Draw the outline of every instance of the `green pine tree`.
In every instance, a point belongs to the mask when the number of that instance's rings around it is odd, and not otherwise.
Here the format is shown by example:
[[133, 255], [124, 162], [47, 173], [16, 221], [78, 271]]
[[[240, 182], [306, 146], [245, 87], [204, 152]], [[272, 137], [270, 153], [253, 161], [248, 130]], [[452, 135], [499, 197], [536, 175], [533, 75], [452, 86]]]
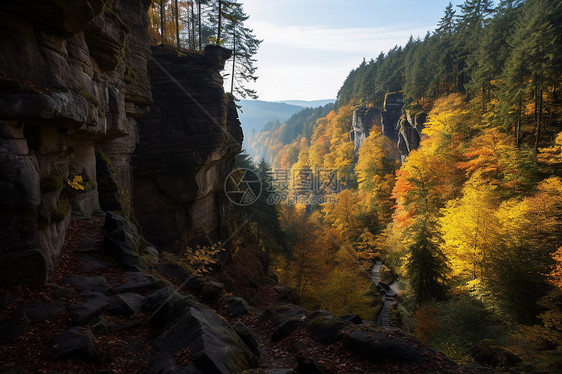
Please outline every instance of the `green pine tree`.
[[439, 237], [431, 222], [425, 219], [413, 226], [414, 235], [412, 244], [409, 249], [410, 255], [406, 266], [410, 287], [413, 293], [413, 298], [416, 304], [420, 306], [430, 301], [443, 299], [446, 294], [445, 276], [447, 269], [445, 257], [439, 248]]

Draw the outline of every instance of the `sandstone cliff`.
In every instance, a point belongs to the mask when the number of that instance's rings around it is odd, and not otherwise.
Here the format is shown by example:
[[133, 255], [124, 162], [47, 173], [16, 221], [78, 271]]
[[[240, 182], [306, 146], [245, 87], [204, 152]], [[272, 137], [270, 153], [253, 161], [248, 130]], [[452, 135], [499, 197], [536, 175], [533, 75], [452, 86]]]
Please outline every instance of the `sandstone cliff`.
[[[18, 283], [43, 284], [51, 279], [54, 265], [63, 243], [71, 215], [89, 217], [96, 212], [114, 210], [129, 218], [135, 217], [134, 207], [138, 208], [137, 218], [147, 235], [162, 244], [181, 238], [205, 237], [210, 240], [218, 239], [228, 210], [217, 192], [240, 147], [241, 133], [235, 108], [225, 96], [219, 71], [230, 53], [222, 48], [209, 49], [205, 54], [183, 54], [164, 48], [155, 48], [155, 57], [180, 83], [190, 87], [192, 101], [153, 64], [147, 67], [151, 54], [147, 30], [149, 0], [34, 0], [26, 2], [1, 2], [0, 10], [0, 165], [0, 284], [7, 286]], [[131, 166], [134, 152], [136, 170]], [[151, 78], [155, 83], [151, 91]]]
[[403, 160], [410, 152], [418, 147], [421, 139], [421, 132], [424, 126], [427, 114], [423, 112], [415, 112], [411, 110], [406, 110], [404, 114], [402, 93], [386, 93], [382, 110], [375, 108], [360, 107], [354, 110], [353, 117], [351, 137], [354, 142], [354, 149], [357, 154], [363, 141], [369, 134], [371, 127], [375, 125], [381, 127], [383, 134], [396, 144]]
[[134, 155], [134, 205], [137, 218], [147, 239], [162, 248], [173, 246], [176, 242], [215, 242], [226, 236], [228, 207], [223, 190], [224, 180], [234, 165], [234, 156], [241, 151], [242, 133], [234, 101], [224, 93], [222, 75], [218, 72], [223, 69], [225, 61], [231, 56], [231, 51], [215, 46], [206, 46], [204, 54], [189, 52], [179, 54], [172, 47], [153, 47], [153, 59], [149, 66], [154, 102], [150, 109], [150, 113], [139, 121], [140, 140]]

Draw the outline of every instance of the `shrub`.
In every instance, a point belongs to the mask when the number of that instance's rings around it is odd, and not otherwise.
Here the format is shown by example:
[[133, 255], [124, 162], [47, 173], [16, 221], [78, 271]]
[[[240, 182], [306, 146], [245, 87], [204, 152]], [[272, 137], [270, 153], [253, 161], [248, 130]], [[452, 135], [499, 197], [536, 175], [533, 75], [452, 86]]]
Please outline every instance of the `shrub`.
[[194, 248], [189, 247], [186, 249], [184, 257], [185, 261], [195, 269], [197, 273], [201, 274], [205, 274], [210, 272], [211, 268], [219, 262], [219, 254], [226, 249], [218, 242], [207, 246], [202, 246], [198, 245]]

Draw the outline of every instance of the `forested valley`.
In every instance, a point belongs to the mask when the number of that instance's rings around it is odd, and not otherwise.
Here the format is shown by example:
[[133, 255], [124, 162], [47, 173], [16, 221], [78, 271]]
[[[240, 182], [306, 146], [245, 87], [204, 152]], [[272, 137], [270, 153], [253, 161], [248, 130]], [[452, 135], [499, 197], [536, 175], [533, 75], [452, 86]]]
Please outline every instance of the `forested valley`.
[[[522, 358], [522, 370], [562, 371], [562, 140], [560, 82], [562, 75], [562, 2], [502, 0], [495, 6], [488, 0], [468, 0], [456, 9], [449, 3], [436, 28], [421, 39], [411, 38], [405, 43], [360, 64], [352, 70], [339, 91], [336, 105], [304, 110], [284, 123], [271, 123], [262, 131], [249, 136], [250, 154], [257, 156], [253, 166], [248, 155], [239, 156], [239, 166], [255, 168], [263, 181], [284, 179], [285, 183], [276, 183], [253, 205], [240, 210], [241, 219], [251, 219], [251, 231], [269, 260], [269, 272], [293, 289], [296, 297], [306, 308], [325, 308], [338, 315], [354, 313], [376, 322], [384, 303], [371, 279], [373, 266], [378, 260], [381, 283], [398, 282], [398, 301], [389, 306], [388, 314], [391, 326], [403, 328], [460, 363], [468, 361], [470, 348], [477, 344]], [[324, 171], [337, 171], [337, 189], [322, 186], [314, 191], [303, 189], [302, 177], [309, 181]], [[421, 137], [400, 148], [400, 123], [408, 122]], [[392, 99], [401, 104], [401, 118], [392, 130], [384, 120]], [[367, 132], [357, 148], [356, 113], [369, 113]], [[283, 196], [281, 201], [266, 201], [271, 194]], [[321, 195], [320, 203], [309, 199], [311, 194]]]
[[[386, 52], [364, 48], [362, 40], [380, 41], [400, 34], [390, 17], [377, 2], [298, 2], [299, 22], [283, 17], [294, 3], [232, 0], [45, 0], [0, 2], [0, 373], [239, 373], [250, 374], [479, 373], [562, 373], [562, 0], [460, 0], [445, 7], [443, 15], [423, 38], [412, 36]], [[286, 110], [262, 111], [292, 118], [264, 123], [262, 130], [244, 132], [243, 99], [255, 100], [271, 83], [270, 97]], [[364, 52], [368, 56], [344, 79], [334, 104], [333, 93], [308, 90], [317, 77]], [[344, 45], [315, 47], [331, 35], [330, 43], [356, 41], [351, 31], [391, 31], [371, 40], [358, 34], [354, 54]], [[322, 26], [318, 3], [343, 22]], [[364, 14], [360, 19], [343, 15], [343, 6]], [[270, 79], [265, 86], [254, 85], [261, 70]], [[276, 92], [290, 86], [295, 97]], [[257, 58], [268, 54], [271, 60], [259, 64]], [[399, 3], [419, 6], [419, 1], [405, 0]], [[253, 24], [246, 9], [257, 15]]]

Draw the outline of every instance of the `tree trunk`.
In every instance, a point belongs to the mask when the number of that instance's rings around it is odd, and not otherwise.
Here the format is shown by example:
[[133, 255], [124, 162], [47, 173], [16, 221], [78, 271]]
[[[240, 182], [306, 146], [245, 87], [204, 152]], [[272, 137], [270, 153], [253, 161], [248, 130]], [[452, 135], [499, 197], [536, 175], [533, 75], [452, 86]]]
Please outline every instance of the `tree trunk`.
[[519, 149], [520, 144], [521, 134], [521, 130], [522, 110], [522, 106], [521, 99], [520, 98], [518, 102], [517, 115], [516, 122], [515, 135], [516, 145]]
[[234, 26], [233, 37], [233, 43], [232, 62], [232, 68], [231, 83], [231, 87], [230, 92], [232, 96], [233, 94], [234, 85], [235, 75], [236, 53], [236, 42], [235, 27], [237, 26]]
[[175, 0], [175, 17], [176, 35], [176, 45], [179, 50], [180, 47], [180, 42], [179, 23], [179, 11], [178, 0]]
[[195, 27], [195, 18], [194, 5], [192, 2], [191, 7], [191, 42], [192, 40], [191, 47], [193, 49], [195, 49], [196, 42]]
[[165, 41], [165, 5], [166, 1], [165, 0], [161, 0], [160, 3], [160, 16], [161, 36], [161, 42], [164, 43]]
[[202, 37], [201, 32], [202, 34], [201, 15], [201, 0], [200, 0], [197, 2], [198, 6], [198, 31], [199, 35], [198, 42], [199, 50], [202, 50]]
[[222, 0], [218, 0], [218, 26], [217, 39], [216, 44], [219, 45], [221, 44], [221, 36], [222, 18]]
[[542, 114], [543, 99], [542, 98], [542, 87], [538, 86], [536, 88], [536, 104], [535, 102], [536, 110], [536, 116], [535, 139], [535, 144], [534, 146], [535, 150], [535, 154], [536, 152], [537, 154], [540, 141], [541, 130]]

